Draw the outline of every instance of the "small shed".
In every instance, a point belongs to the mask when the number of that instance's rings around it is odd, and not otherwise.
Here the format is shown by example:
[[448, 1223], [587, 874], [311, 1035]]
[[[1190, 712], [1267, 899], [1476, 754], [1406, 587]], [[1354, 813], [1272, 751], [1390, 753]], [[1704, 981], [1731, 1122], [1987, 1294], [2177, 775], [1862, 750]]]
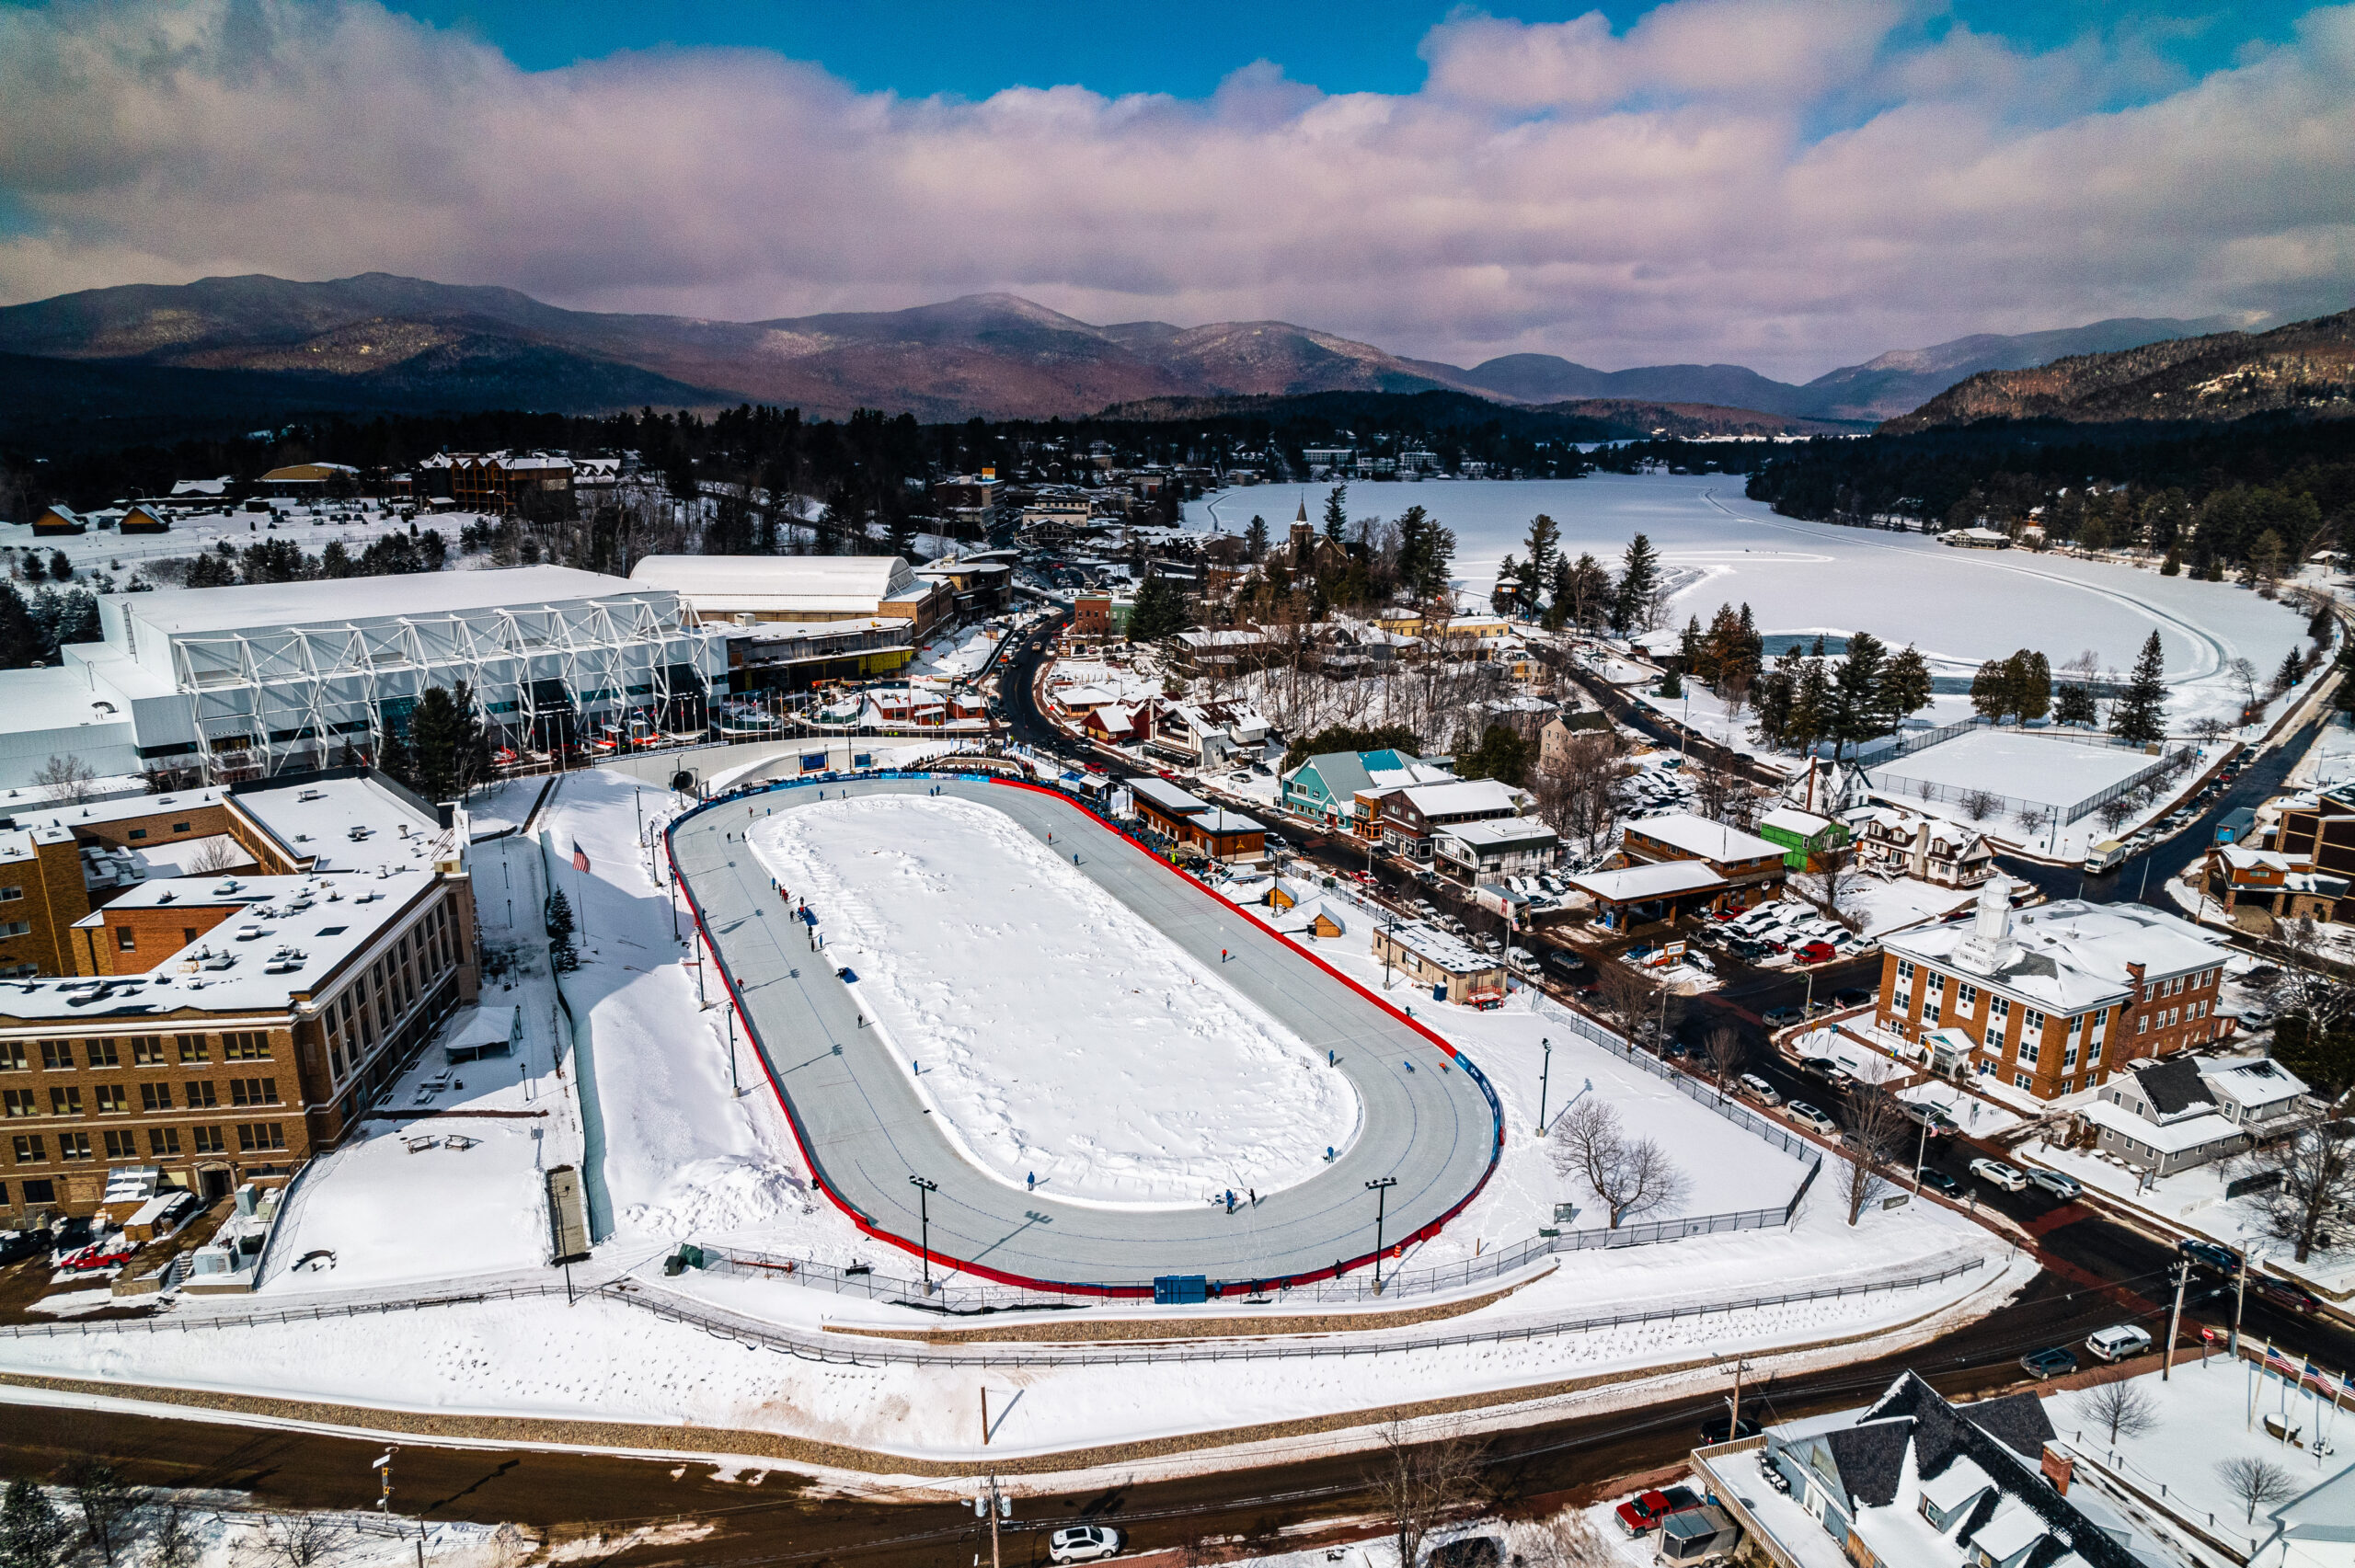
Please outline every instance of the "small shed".
[[462, 1013], [444, 1045], [446, 1060], [454, 1064], [491, 1057], [510, 1057], [521, 1040], [521, 1008], [511, 1005], [477, 1007]]
[[86, 523], [75, 513], [62, 506], [52, 506], [46, 509], [31, 525], [35, 537], [46, 537], [84, 534], [86, 531]]
[[143, 503], [132, 506], [124, 512], [119, 523], [119, 532], [124, 534], [156, 533], [169, 532], [169, 521], [159, 511]]

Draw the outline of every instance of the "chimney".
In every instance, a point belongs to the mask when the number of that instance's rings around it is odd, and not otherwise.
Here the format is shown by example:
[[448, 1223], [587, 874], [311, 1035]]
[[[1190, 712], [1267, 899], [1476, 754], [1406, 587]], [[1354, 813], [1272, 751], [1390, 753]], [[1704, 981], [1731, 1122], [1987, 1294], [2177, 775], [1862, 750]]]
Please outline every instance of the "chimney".
[[2074, 1459], [2048, 1444], [2042, 1449], [2040, 1470], [2045, 1478], [2059, 1494], [2065, 1496], [2069, 1489], [2074, 1469]]

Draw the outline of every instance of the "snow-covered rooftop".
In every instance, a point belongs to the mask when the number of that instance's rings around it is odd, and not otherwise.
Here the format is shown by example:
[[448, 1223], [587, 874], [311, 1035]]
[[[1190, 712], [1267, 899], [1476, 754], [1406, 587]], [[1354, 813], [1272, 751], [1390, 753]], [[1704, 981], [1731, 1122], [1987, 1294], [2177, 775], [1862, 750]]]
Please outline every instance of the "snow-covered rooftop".
[[1472, 974], [1499, 968], [1502, 961], [1487, 955], [1434, 926], [1420, 922], [1411, 922], [1384, 929], [1396, 944], [1422, 957], [1425, 961], [1453, 974]]
[[900, 556], [753, 556], [649, 555], [633, 567], [629, 581], [637, 587], [672, 590], [689, 600], [699, 612], [834, 614], [872, 613], [879, 603], [907, 591], [930, 591]]
[[170, 589], [108, 597], [108, 601], [144, 626], [168, 635], [286, 625], [313, 625], [391, 617], [428, 615], [599, 599], [655, 587], [605, 575], [551, 566], [531, 567], [229, 587]]
[[1430, 818], [1498, 811], [1518, 812], [1522, 794], [1499, 781], [1485, 779], [1408, 786], [1398, 792], [1419, 811]]
[[2163, 1153], [2177, 1153], [2240, 1136], [2240, 1127], [2222, 1115], [2210, 1113], [2165, 1123], [2154, 1123], [2121, 1105], [2097, 1099], [2077, 1107], [2078, 1114], [2098, 1126]]
[[1724, 881], [1706, 864], [1698, 861], [1674, 861], [1641, 864], [1568, 877], [1570, 885], [1601, 899], [1615, 902], [1637, 901], [1698, 891], [1721, 886]]
[[1440, 835], [1455, 839], [1476, 848], [1491, 849], [1523, 843], [1549, 843], [1557, 841], [1557, 835], [1541, 820], [1532, 818], [1512, 818], [1481, 820], [1452, 824], [1438, 830]]
[[241, 793], [233, 796], [236, 808], [260, 825], [297, 861], [314, 860], [316, 873], [373, 871], [381, 864], [429, 863], [439, 830], [437, 821], [399, 793], [370, 775], [356, 775]]
[[1990, 964], [1986, 953], [1970, 950], [1974, 921], [1964, 920], [1884, 937], [1884, 947], [1899, 956], [1978, 977], [2030, 1002], [2067, 1013], [2126, 997], [2134, 989], [2127, 966], [2143, 965], [2144, 979], [2154, 981], [2222, 964], [2231, 952], [2188, 922], [2145, 906], [2123, 903], [2104, 905], [2067, 900], [2013, 915]]
[[1627, 830], [1697, 856], [1720, 863], [1785, 855], [1786, 847], [1749, 832], [1689, 812], [1671, 812], [1628, 821]]

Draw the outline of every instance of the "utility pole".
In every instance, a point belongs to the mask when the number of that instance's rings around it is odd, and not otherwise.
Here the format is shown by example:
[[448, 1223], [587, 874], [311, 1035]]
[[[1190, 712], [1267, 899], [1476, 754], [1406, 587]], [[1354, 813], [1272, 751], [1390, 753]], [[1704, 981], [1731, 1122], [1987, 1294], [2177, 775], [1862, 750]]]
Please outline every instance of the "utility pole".
[[2250, 1261], [2245, 1252], [2238, 1258], [2234, 1279], [2234, 1319], [2228, 1349], [2236, 1360], [2239, 1356], [2242, 1316], [2245, 1300], [2246, 1278]]
[[1926, 1157], [1926, 1138], [1930, 1124], [1926, 1112], [1923, 1118], [1917, 1141], [1917, 1158], [1914, 1171], [1913, 1192], [1917, 1196], [1921, 1189], [1923, 1171]]
[[931, 1280], [929, 1269], [928, 1226], [928, 1196], [937, 1189], [937, 1184], [922, 1176], [911, 1174], [908, 1181], [919, 1191], [920, 1211], [920, 1245], [923, 1261], [925, 1290], [928, 1296], [931, 1291]]
[[1750, 1368], [1747, 1360], [1738, 1356], [1734, 1370], [1735, 1383], [1730, 1403], [1730, 1417], [1728, 1432], [1728, 1442], [1739, 1440], [1740, 1435], [1742, 1380], [1742, 1374]]
[[2168, 1337], [2163, 1359], [2162, 1377], [2164, 1382], [2169, 1379], [2189, 1266], [2188, 1260], [2178, 1263], [2176, 1268], [2175, 1293], [2169, 1320]]
[[1365, 1187], [1377, 1193], [1377, 1242], [1374, 1253], [1374, 1286], [1377, 1296], [1381, 1293], [1381, 1264], [1383, 1253], [1383, 1233], [1387, 1190], [1396, 1185], [1396, 1176], [1386, 1176], [1382, 1178], [1366, 1181]]
[[974, 1505], [977, 1515], [987, 1517], [990, 1528], [992, 1568], [1000, 1568], [999, 1523], [1001, 1519], [1010, 1517], [1011, 1499], [1001, 1493], [993, 1471], [985, 1481], [986, 1491], [975, 1496]]

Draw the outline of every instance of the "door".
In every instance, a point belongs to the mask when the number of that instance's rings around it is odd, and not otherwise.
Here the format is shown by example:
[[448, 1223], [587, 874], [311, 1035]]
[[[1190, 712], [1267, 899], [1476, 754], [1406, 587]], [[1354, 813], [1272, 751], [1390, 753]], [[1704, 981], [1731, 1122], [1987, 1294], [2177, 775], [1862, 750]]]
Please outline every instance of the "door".
[[206, 1203], [210, 1204], [230, 1196], [233, 1189], [233, 1179], [231, 1171], [224, 1167], [213, 1166], [201, 1169], [198, 1173], [201, 1195]]

